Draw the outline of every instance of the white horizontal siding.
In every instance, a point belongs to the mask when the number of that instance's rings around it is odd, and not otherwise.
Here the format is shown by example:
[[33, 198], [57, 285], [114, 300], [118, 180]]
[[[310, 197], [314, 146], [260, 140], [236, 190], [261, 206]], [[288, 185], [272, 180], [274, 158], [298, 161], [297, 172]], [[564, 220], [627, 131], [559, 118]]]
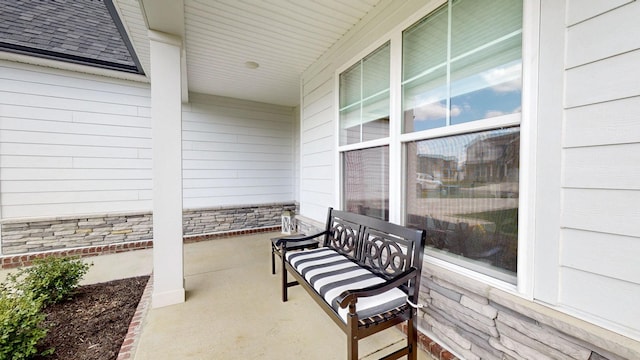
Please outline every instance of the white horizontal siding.
[[[301, 211], [304, 215], [317, 220], [323, 219], [326, 214], [327, 207], [331, 206], [335, 207], [334, 200], [335, 195], [334, 190], [335, 177], [338, 176], [335, 165], [335, 129], [333, 101], [333, 74], [325, 72], [319, 77], [323, 81], [316, 87], [311, 86], [311, 90], [308, 96], [305, 94], [301, 126], [301, 180], [300, 184], [301, 198]], [[309, 86], [303, 86], [305, 91]]]
[[48, 217], [54, 214], [82, 215], [94, 213], [98, 213], [102, 214], [115, 212], [119, 213], [128, 212], [150, 211], [152, 207], [152, 200], [148, 197], [145, 199], [129, 201], [122, 200], [114, 201], [114, 200], [99, 202], [70, 202], [27, 205], [21, 205], [20, 208], [25, 217]]
[[565, 113], [565, 126], [564, 147], [570, 147], [593, 146], [615, 144], [635, 143], [640, 142], [640, 112], [629, 109], [640, 109], [640, 97], [633, 97], [568, 109]]
[[640, 217], [640, 121], [640, 42], [636, 36], [630, 36], [639, 32], [640, 3], [635, 1], [570, 0], [568, 9], [567, 49], [565, 67], [565, 112], [563, 142], [562, 204], [558, 296], [559, 305], [582, 317], [636, 339], [640, 338], [640, 312], [635, 310], [640, 290], [640, 229], [637, 224]]
[[640, 242], [635, 237], [614, 235], [605, 233], [570, 229], [564, 229], [563, 234], [561, 260], [562, 265], [570, 268], [632, 283], [640, 284], [640, 261], [637, 261], [637, 256], [640, 252]]
[[569, 0], [567, 8], [567, 21], [568, 25], [572, 25], [599, 15], [635, 0]]
[[560, 291], [560, 302], [565, 306], [588, 316], [597, 315], [597, 322], [603, 323], [608, 327], [631, 335], [636, 337], [640, 336], [640, 332], [637, 327], [640, 322], [640, 311], [637, 311], [637, 300], [640, 296], [640, 285], [583, 271], [579, 271], [569, 268], [562, 268], [561, 275], [563, 281]]
[[150, 97], [148, 85], [7, 62], [0, 62], [0, 185], [2, 200], [2, 218], [72, 215], [113, 211], [148, 211], [151, 207], [151, 122], [149, 116]]
[[294, 201], [293, 172], [294, 163], [293, 148], [293, 108], [265, 104], [197, 94], [190, 94], [190, 103], [183, 106], [183, 204], [184, 208], [197, 208], [290, 201]]
[[638, 227], [638, 219], [640, 219], [640, 191], [633, 190], [571, 189], [565, 188], [563, 192], [564, 207], [561, 219], [562, 227], [636, 237], [640, 238], [640, 227]]
[[640, 50], [633, 51], [571, 69], [566, 72], [566, 96], [565, 101], [568, 108], [621, 99], [640, 95], [640, 73], [637, 66], [640, 62]]
[[609, 189], [619, 189], [640, 190], [640, 143], [635, 143], [600, 147], [587, 147], [573, 148], [565, 150], [564, 186], [574, 188]]
[[[640, 33], [640, 22], [636, 20], [640, 17], [640, 3], [634, 2], [603, 14], [589, 21], [583, 22], [569, 28], [567, 33], [568, 43], [566, 66], [570, 68], [616, 55], [640, 48], [640, 37], [629, 35]], [[607, 29], [606, 36], [602, 36], [602, 29]], [[607, 2], [615, 5], [615, 1]], [[582, 4], [581, 8], [589, 8]]]

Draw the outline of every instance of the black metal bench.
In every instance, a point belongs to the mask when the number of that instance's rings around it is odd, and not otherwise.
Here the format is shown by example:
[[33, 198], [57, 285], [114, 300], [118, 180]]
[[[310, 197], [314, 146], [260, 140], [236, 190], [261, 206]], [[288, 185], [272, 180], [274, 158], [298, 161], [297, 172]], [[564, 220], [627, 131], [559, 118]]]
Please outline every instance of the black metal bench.
[[[358, 340], [398, 324], [407, 321], [407, 346], [388, 355], [382, 359], [396, 359], [406, 355], [410, 359], [417, 360], [417, 311], [414, 306], [418, 301], [425, 237], [425, 230], [416, 230], [358, 214], [334, 210], [329, 208], [326, 230], [320, 233], [295, 239], [282, 238], [276, 241], [276, 246], [281, 247], [282, 257], [282, 299], [287, 302], [289, 286], [301, 285], [347, 335], [348, 359], [353, 360], [358, 359]], [[296, 247], [296, 243], [315, 238], [322, 239], [323, 246], [317, 249], [292, 252], [287, 252], [288, 247]], [[289, 272], [295, 281], [289, 282], [288, 277]]]

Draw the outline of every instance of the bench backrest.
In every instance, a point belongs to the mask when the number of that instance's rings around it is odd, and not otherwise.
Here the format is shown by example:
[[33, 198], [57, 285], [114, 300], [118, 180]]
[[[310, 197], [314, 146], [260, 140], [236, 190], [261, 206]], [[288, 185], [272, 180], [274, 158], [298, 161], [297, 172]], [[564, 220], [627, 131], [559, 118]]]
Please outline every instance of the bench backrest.
[[366, 266], [379, 275], [388, 278], [401, 273], [413, 267], [421, 270], [425, 239], [425, 230], [410, 229], [402, 226], [378, 219], [362, 215], [336, 210], [330, 208], [326, 225], [327, 234], [324, 241], [324, 246], [334, 248], [340, 253], [350, 258], [358, 263]]

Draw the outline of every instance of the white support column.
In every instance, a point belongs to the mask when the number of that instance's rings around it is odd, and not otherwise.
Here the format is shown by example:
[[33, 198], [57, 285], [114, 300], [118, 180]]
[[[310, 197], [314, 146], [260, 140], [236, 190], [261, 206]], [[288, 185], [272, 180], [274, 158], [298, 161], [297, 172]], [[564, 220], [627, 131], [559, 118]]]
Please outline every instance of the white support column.
[[182, 209], [182, 179], [181, 82], [181, 52], [182, 42], [180, 38], [160, 32], [149, 30], [151, 70], [151, 103], [153, 159], [153, 225], [154, 243], [153, 252], [154, 286], [151, 303], [154, 308], [185, 302], [183, 254]]

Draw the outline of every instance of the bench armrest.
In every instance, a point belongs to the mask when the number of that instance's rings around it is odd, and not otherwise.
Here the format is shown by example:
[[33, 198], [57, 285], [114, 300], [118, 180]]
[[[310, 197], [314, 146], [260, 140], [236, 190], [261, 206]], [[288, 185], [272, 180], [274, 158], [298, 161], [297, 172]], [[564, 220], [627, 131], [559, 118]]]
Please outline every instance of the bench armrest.
[[275, 245], [279, 247], [280, 246], [284, 245], [286, 247], [287, 242], [288, 243], [293, 243], [298, 242], [305, 241], [316, 238], [323, 235], [327, 234], [328, 233], [325, 229], [325, 231], [318, 233], [306, 236], [302, 235], [299, 237], [285, 237], [278, 239], [275, 243]]
[[416, 277], [419, 270], [412, 266], [411, 268], [386, 281], [385, 282], [361, 289], [349, 290], [344, 291], [336, 300], [338, 304], [341, 308], [345, 308], [351, 304], [356, 302], [359, 297], [368, 297], [378, 295], [403, 284]]

